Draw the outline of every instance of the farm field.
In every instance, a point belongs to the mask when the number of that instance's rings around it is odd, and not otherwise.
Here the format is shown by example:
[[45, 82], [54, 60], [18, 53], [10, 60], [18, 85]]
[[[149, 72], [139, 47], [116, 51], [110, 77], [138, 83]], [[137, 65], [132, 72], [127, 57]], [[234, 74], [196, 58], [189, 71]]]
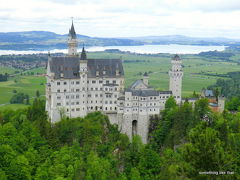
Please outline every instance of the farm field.
[[[159, 90], [168, 90], [168, 86], [169, 80], [168, 72], [171, 66], [170, 62], [172, 55], [168, 54], [161, 54], [159, 57], [143, 55], [115, 53], [98, 52], [96, 53], [88, 53], [88, 58], [121, 58], [124, 60], [125, 80], [125, 86], [126, 88], [132, 83], [136, 80], [142, 78], [142, 74], [145, 72], [149, 72], [149, 81], [150, 85]], [[195, 91], [200, 94], [202, 88], [205, 88], [210, 85], [215, 83], [218, 78], [217, 75], [224, 74], [235, 71], [240, 71], [240, 65], [236, 62], [228, 62], [207, 60], [195, 55], [182, 55], [184, 76], [183, 77], [183, 91], [182, 93], [183, 97], [188, 97]], [[10, 108], [15, 109], [23, 107], [26, 107], [26, 105], [21, 105], [9, 104], [10, 99], [14, 95], [13, 90], [17, 90], [17, 92], [22, 92], [28, 94], [31, 99], [30, 103], [34, 98], [36, 91], [39, 90], [41, 95], [44, 95], [45, 91], [45, 77], [36, 75], [21, 75], [19, 74], [14, 77], [12, 77], [6, 82], [0, 82], [0, 109], [5, 108]], [[17, 69], [13, 69], [4, 67], [0, 67], [0, 73], [6, 73], [13, 74]], [[37, 73], [45, 73], [45, 68], [37, 68], [32, 70], [26, 71], [24, 73], [32, 72]]]
[[43, 95], [45, 94], [45, 77], [41, 76], [23, 76], [17, 75], [19, 76], [12, 77], [6, 82], [0, 82], [0, 109], [8, 107], [8, 108], [15, 109], [22, 107], [26, 107], [26, 105], [16, 104], [9, 104], [9, 102], [12, 96], [14, 95], [13, 90], [15, 90], [18, 92], [20, 92], [28, 94], [30, 98], [30, 102], [31, 104], [36, 94], [36, 91], [39, 90], [40, 94]]

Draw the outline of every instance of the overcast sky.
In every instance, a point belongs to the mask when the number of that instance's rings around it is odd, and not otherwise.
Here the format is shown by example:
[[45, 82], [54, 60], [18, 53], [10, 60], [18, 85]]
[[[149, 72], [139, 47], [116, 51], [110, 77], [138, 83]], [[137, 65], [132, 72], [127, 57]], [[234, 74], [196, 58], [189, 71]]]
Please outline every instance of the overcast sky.
[[136, 36], [159, 35], [174, 35], [178, 34], [182, 35], [204, 37], [221, 37], [240, 38], [240, 0], [21, 0], [0, 0], [0, 32], [9, 32], [22, 31], [39, 30], [50, 31], [62, 34], [66, 34], [71, 24], [71, 17], [74, 17], [75, 30], [79, 34], [101, 37], [121, 37]]

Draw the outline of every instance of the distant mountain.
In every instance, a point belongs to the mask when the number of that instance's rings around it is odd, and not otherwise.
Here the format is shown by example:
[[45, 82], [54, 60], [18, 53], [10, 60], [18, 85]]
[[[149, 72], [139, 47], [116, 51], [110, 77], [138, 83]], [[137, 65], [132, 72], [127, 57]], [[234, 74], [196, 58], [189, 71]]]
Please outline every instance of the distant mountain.
[[[14, 32], [0, 33], [0, 49], [9, 50], [41, 50], [62, 49], [67, 48], [67, 34], [63, 35], [57, 34], [52, 32], [44, 31], [27, 31], [25, 32]], [[144, 45], [141, 42], [133, 40], [121, 38], [105, 38], [91, 37], [83, 35], [77, 34], [78, 39], [80, 47], [83, 43], [87, 46], [114, 46], [135, 45]]]
[[240, 39], [236, 40], [237, 39], [231, 39], [220, 37], [207, 38], [203, 37], [191, 37], [180, 35], [167, 35], [163, 36], [152, 36], [134, 37], [130, 37], [126, 39], [136, 40], [134, 41], [140, 41], [146, 44], [172, 44], [197, 45], [227, 45], [233, 43], [240, 42]]
[[[87, 46], [129, 46], [133, 45], [156, 44], [172, 44], [195, 45], [231, 45], [240, 44], [240, 40], [236, 40], [224, 38], [218, 37], [220, 38], [206, 38], [190, 37], [179, 35], [155, 36], [134, 37], [120, 38], [107, 38], [93, 37], [77, 34], [80, 47], [83, 42]], [[57, 34], [52, 32], [44, 31], [28, 31], [24, 32], [14, 32], [0, 33], [0, 49], [7, 50], [46, 50], [59, 49], [63, 49], [67, 48], [67, 34], [63, 35]]]

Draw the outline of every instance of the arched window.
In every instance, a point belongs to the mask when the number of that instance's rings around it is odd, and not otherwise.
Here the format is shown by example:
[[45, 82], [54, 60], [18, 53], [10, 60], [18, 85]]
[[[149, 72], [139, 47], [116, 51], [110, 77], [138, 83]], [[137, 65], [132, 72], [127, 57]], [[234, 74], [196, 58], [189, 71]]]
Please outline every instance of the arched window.
[[137, 120], [133, 120], [132, 123], [132, 136], [138, 135], [137, 134]]

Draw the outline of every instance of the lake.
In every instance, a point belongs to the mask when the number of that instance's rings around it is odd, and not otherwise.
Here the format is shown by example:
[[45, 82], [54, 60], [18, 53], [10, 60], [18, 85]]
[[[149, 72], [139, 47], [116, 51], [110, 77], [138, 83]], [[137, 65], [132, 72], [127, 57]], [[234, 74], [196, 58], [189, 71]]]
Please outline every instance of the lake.
[[[201, 52], [212, 51], [216, 50], [218, 51], [222, 51], [227, 47], [225, 46], [203, 46], [187, 45], [183, 45], [172, 44], [168, 45], [152, 45], [132, 46], [103, 46], [105, 47], [100, 46], [86, 47], [86, 50], [90, 52], [99, 51], [103, 51], [109, 49], [118, 49], [121, 51], [128, 51], [133, 53], [148, 54], [166, 53], [175, 54], [197, 54]], [[33, 50], [25, 51], [4, 50], [0, 50], [0, 55], [15, 54], [28, 54], [41, 53], [45, 53], [49, 52], [47, 50], [43, 51], [31, 51]], [[63, 53], [67, 53], [67, 49], [55, 49], [50, 51], [51, 53], [55, 53], [59, 52]], [[81, 48], [77, 50], [81, 53]]]

